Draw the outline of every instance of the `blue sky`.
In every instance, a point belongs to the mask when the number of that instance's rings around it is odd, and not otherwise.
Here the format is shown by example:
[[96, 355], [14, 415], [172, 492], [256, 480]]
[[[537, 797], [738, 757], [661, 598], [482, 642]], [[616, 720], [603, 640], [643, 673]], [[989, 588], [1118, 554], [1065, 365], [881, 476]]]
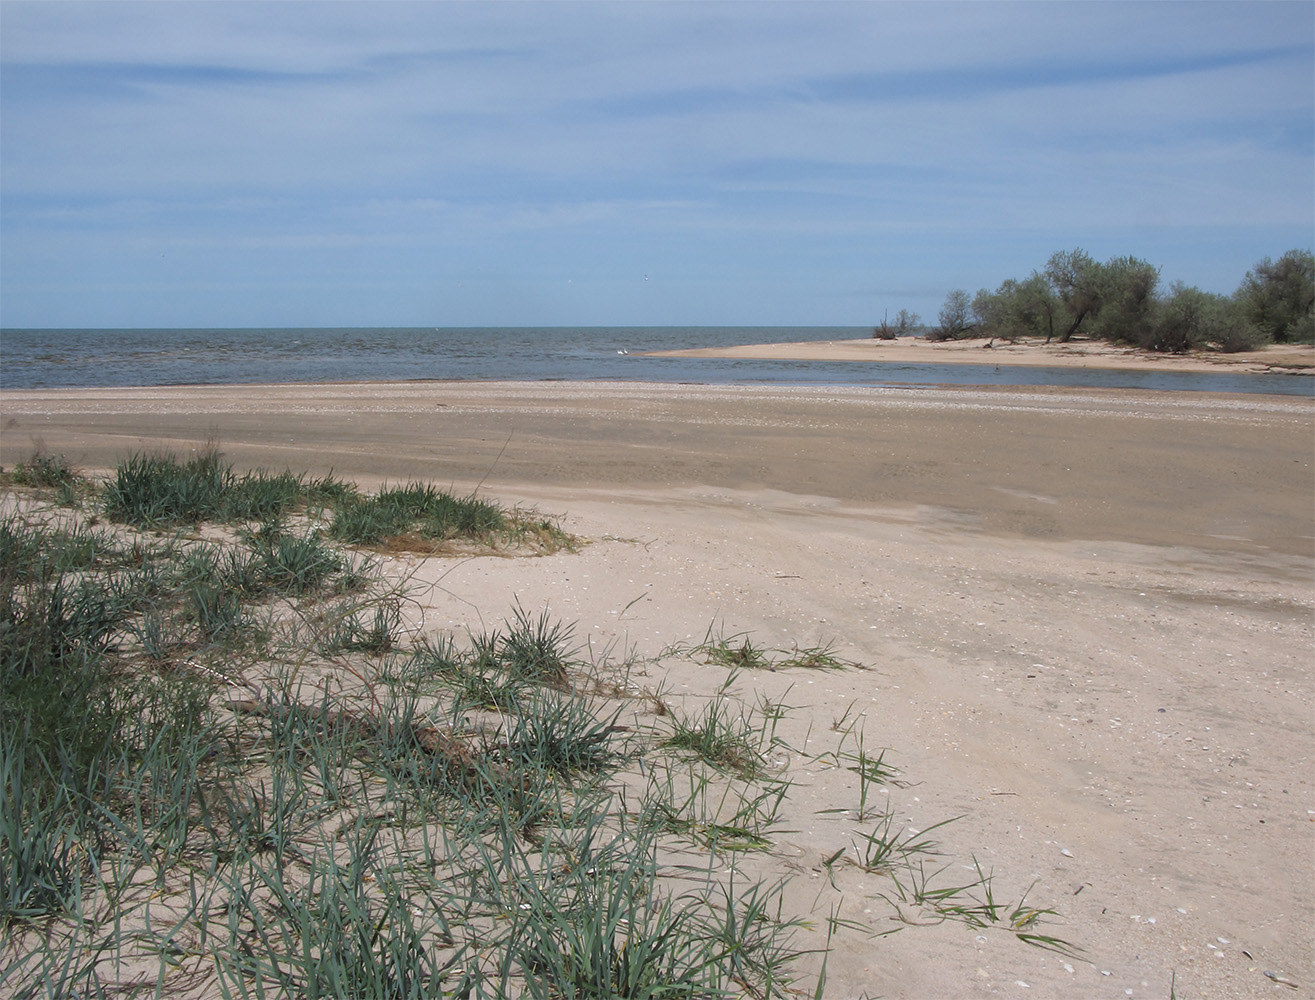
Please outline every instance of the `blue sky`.
[[933, 319], [948, 289], [992, 287], [1041, 267], [1053, 251], [1081, 247], [1099, 259], [1131, 253], [1161, 267], [1163, 277], [1230, 294], [1255, 260], [1315, 243], [1315, 3], [1297, 2], [768, 3], [88, 3], [2, 0], [0, 21], [0, 326], [130, 326], [869, 325], [905, 307]]

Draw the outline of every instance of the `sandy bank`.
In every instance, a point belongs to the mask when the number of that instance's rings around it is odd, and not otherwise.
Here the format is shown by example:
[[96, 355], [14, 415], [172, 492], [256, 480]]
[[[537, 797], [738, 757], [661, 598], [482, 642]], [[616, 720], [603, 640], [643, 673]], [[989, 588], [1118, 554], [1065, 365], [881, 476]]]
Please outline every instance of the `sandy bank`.
[[642, 385], [623, 383], [366, 383], [324, 385], [8, 391], [0, 394], [4, 424], [0, 459], [10, 464], [40, 445], [93, 469], [111, 468], [117, 457], [137, 449], [188, 451], [214, 439], [237, 463], [345, 473], [395, 481], [420, 477], [461, 484], [647, 489], [696, 486], [765, 489], [893, 508], [917, 507], [951, 512], [964, 527], [1024, 538], [1097, 538], [1224, 547], [1255, 543], [1309, 556], [1313, 547], [1303, 521], [1310, 512], [1312, 399], [1115, 391], [998, 388], [973, 390]]
[[1271, 345], [1256, 351], [1226, 354], [1200, 352], [1184, 355], [1165, 355], [1098, 342], [1077, 341], [1067, 344], [1021, 343], [1013, 344], [998, 340], [974, 339], [936, 343], [917, 338], [885, 340], [865, 339], [748, 345], [714, 348], [651, 352], [653, 356], [826, 361], [855, 361], [908, 364], [948, 363], [1196, 372], [1249, 372], [1262, 373], [1298, 370], [1315, 373], [1315, 345]]
[[[428, 631], [497, 623], [516, 601], [574, 622], [591, 643], [652, 658], [645, 681], [696, 707], [728, 679], [724, 669], [660, 661], [667, 644], [700, 640], [712, 622], [770, 648], [829, 643], [868, 671], [740, 674], [732, 689], [750, 705], [760, 696], [789, 705], [791, 804], [771, 857], [740, 856], [749, 871], [775, 864], [791, 881], [791, 903], [815, 921], [805, 940], [821, 947], [832, 912], [848, 923], [832, 940], [828, 997], [1152, 997], [1227, 997], [1274, 996], [1266, 969], [1310, 987], [1315, 873], [1315, 400], [1094, 391], [417, 383], [382, 385], [173, 388], [0, 393], [0, 461], [9, 466], [39, 444], [93, 470], [136, 448], [186, 452], [214, 439], [237, 465], [335, 473], [367, 483], [423, 478], [561, 514], [568, 528], [593, 540], [581, 551], [534, 560], [398, 561], [416, 576], [416, 620]], [[1074, 959], [955, 921], [916, 927], [892, 916], [890, 879], [822, 862], [860, 835], [852, 773], [810, 760], [807, 744], [848, 712], [864, 712], [868, 748], [884, 747], [908, 784], [883, 790], [896, 821], [918, 830], [956, 815], [964, 818], [937, 831], [949, 880], [981, 862], [1000, 896], [1057, 911], [1042, 928], [1085, 949]]]

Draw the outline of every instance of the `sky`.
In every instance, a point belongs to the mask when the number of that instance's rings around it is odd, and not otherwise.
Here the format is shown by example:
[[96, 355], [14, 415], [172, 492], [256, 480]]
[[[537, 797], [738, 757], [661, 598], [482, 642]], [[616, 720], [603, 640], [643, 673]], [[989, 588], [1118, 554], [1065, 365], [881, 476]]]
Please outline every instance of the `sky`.
[[588, 326], [869, 326], [906, 308], [932, 322], [950, 289], [979, 290], [1041, 269], [1052, 252], [1081, 248], [1099, 260], [1132, 254], [1161, 268], [1161, 278], [1229, 295], [1256, 261], [1315, 244], [1315, 3], [1297, 2], [669, 2], [65, 2], [0, 0], [0, 327]]

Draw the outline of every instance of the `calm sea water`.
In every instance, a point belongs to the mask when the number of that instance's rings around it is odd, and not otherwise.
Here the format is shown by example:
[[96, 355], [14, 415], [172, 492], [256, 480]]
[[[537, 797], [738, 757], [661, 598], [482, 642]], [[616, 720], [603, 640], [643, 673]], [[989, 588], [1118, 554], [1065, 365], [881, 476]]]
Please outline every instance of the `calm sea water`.
[[1315, 379], [1301, 376], [1131, 372], [977, 365], [773, 361], [640, 357], [641, 351], [759, 343], [862, 338], [869, 328], [764, 328], [742, 327], [628, 328], [506, 328], [31, 330], [0, 330], [0, 388], [92, 387], [440, 379], [471, 380], [610, 380], [697, 383], [767, 383], [787, 385], [1051, 385], [1259, 393], [1315, 396]]

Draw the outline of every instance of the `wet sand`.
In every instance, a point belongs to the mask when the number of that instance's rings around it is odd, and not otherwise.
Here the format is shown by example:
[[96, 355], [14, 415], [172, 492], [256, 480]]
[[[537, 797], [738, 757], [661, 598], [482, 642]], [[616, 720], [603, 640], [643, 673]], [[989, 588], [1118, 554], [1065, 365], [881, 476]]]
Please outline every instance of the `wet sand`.
[[[39, 445], [93, 471], [136, 449], [188, 452], [212, 439], [237, 466], [335, 473], [367, 484], [424, 479], [561, 515], [567, 528], [592, 540], [583, 550], [539, 559], [398, 560], [417, 580], [419, 625], [438, 630], [501, 620], [515, 601], [574, 622], [590, 642], [656, 658], [669, 643], [701, 640], [712, 623], [773, 648], [829, 643], [868, 671], [742, 675], [732, 690], [793, 705], [784, 733], [794, 744], [792, 811], [777, 841], [795, 908], [817, 922], [804, 941], [822, 945], [830, 911], [867, 928], [835, 935], [828, 997], [1169, 996], [1239, 997], [1284, 993], [1263, 972], [1315, 985], [1315, 683], [1315, 401], [1297, 398], [1072, 390], [720, 387], [547, 383], [319, 385], [0, 392], [0, 462], [8, 466]], [[823, 811], [853, 804], [853, 774], [814, 763], [803, 750], [848, 711], [864, 711], [868, 747], [887, 747], [909, 785], [885, 791], [897, 820], [919, 829], [962, 815], [937, 833], [952, 877], [977, 860], [993, 873], [996, 894], [1059, 912], [1040, 928], [1083, 947], [1079, 960], [953, 921], [927, 927], [893, 921], [889, 880], [821, 863], [862, 830], [854, 816]], [[722, 669], [655, 660], [646, 682], [696, 702], [727, 679]]]

